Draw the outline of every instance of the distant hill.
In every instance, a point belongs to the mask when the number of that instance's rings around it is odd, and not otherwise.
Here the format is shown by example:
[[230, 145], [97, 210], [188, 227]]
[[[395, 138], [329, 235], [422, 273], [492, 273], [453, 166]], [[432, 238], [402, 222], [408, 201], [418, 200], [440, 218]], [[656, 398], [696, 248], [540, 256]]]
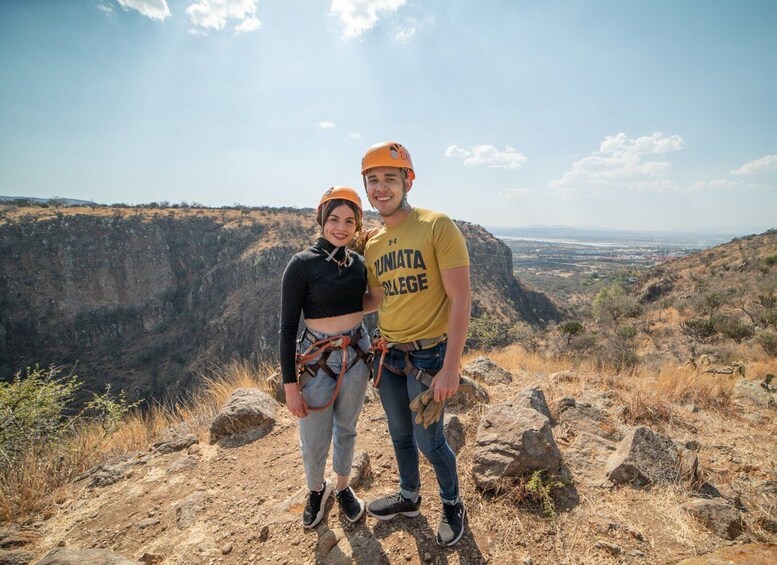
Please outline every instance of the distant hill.
[[762, 234], [737, 238], [727, 243], [658, 265], [641, 275], [631, 292], [646, 309], [641, 318], [657, 350], [673, 349], [690, 357], [694, 353], [715, 353], [722, 357], [737, 355], [755, 357], [763, 349], [777, 356], [777, 240], [777, 230], [771, 230]]
[[[101, 390], [105, 382], [127, 391], [130, 399], [178, 396], [188, 389], [203, 371], [232, 359], [273, 360], [277, 352], [281, 275], [291, 256], [308, 245], [319, 231], [310, 212], [290, 209], [244, 209], [92, 207], [52, 208], [0, 207], [0, 377], [8, 379], [17, 371], [33, 363], [63, 365], [69, 369], [77, 363], [76, 372], [92, 390]], [[510, 249], [479, 226], [460, 222], [472, 257], [473, 316], [487, 316], [509, 323], [541, 324], [560, 320], [561, 312], [544, 294], [531, 290], [513, 277]]]
[[629, 243], [633, 245], [647, 245], [686, 246], [704, 248], [724, 243], [742, 234], [739, 233], [672, 231], [674, 232], [656, 231], [619, 230], [599, 228], [584, 228], [564, 226], [527, 226], [523, 227], [488, 227], [490, 232], [501, 238], [519, 238], [545, 240], [562, 240], [586, 242], [610, 242]]
[[51, 197], [53, 198], [43, 198], [20, 196], [4, 196], [0, 195], [0, 202], [7, 203], [32, 203], [39, 205], [74, 206], [80, 206], [97, 205], [95, 202], [86, 200], [67, 198]]

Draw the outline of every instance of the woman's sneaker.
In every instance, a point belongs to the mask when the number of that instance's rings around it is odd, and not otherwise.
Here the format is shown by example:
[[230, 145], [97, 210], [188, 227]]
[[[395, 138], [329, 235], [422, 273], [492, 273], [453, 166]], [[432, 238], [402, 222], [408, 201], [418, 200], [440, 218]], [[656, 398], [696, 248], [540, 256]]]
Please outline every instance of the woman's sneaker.
[[325, 480], [323, 487], [320, 491], [310, 491], [307, 498], [303, 514], [303, 526], [306, 528], [313, 528], [322, 520], [324, 513], [327, 500], [332, 490], [332, 482]]
[[442, 503], [443, 510], [437, 533], [437, 542], [439, 546], [450, 547], [457, 543], [462, 537], [464, 530], [464, 517], [466, 512], [463, 503], [460, 501], [454, 504]]
[[410, 517], [414, 517], [418, 515], [421, 502], [420, 495], [415, 502], [406, 498], [400, 493], [396, 493], [374, 500], [368, 504], [367, 510], [369, 514], [381, 520], [388, 520], [400, 514]]
[[342, 491], [336, 493], [336, 498], [341, 509], [349, 521], [353, 523], [359, 520], [363, 513], [365, 508], [364, 502], [355, 495], [350, 486]]

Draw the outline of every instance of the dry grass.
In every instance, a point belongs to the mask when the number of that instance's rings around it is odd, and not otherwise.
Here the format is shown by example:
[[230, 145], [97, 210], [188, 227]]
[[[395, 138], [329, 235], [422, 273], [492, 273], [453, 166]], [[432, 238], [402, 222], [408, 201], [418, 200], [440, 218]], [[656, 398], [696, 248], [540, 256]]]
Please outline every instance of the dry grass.
[[105, 432], [99, 425], [90, 425], [77, 430], [73, 435], [57, 445], [42, 447], [34, 446], [12, 465], [3, 467], [0, 472], [0, 522], [12, 520], [22, 522], [32, 518], [34, 514], [46, 505], [48, 497], [56, 488], [80, 475], [87, 469], [110, 455], [107, 445], [107, 437]]
[[152, 442], [171, 429], [180, 430], [185, 429], [202, 437], [206, 434], [211, 421], [232, 392], [237, 388], [249, 387], [258, 388], [272, 394], [272, 387], [267, 377], [274, 370], [268, 365], [256, 365], [241, 361], [235, 361], [214, 370], [202, 378], [202, 386], [187, 401], [168, 407], [158, 405], [144, 412], [137, 410], [127, 414], [119, 426], [109, 433], [96, 424], [85, 426], [58, 445], [44, 450], [34, 449], [25, 454], [18, 463], [0, 471], [0, 522], [7, 521], [25, 522], [30, 520], [48, 504], [52, 493], [62, 485], [112, 457], [136, 451], [145, 451]]

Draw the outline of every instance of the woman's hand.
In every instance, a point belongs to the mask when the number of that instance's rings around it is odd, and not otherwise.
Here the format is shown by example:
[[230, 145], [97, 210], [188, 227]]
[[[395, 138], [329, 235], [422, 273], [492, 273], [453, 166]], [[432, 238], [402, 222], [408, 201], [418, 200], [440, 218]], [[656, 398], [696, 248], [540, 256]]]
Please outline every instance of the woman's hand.
[[286, 400], [286, 405], [291, 414], [299, 418], [303, 418], [308, 415], [308, 410], [303, 398], [296, 383], [287, 383], [284, 385]]

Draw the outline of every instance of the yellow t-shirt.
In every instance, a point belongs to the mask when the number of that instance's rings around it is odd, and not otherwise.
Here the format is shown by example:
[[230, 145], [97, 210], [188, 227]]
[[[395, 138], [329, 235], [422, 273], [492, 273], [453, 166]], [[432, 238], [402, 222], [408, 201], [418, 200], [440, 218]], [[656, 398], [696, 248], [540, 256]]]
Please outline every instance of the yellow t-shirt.
[[451, 219], [444, 214], [430, 210], [414, 208], [408, 216], [399, 225], [389, 228], [385, 226], [368, 241], [365, 251], [369, 287], [383, 287], [384, 296], [378, 309], [378, 326], [382, 335], [390, 342], [403, 343], [440, 336], [447, 332], [450, 302], [442, 284], [440, 271], [470, 265], [465, 239]]

